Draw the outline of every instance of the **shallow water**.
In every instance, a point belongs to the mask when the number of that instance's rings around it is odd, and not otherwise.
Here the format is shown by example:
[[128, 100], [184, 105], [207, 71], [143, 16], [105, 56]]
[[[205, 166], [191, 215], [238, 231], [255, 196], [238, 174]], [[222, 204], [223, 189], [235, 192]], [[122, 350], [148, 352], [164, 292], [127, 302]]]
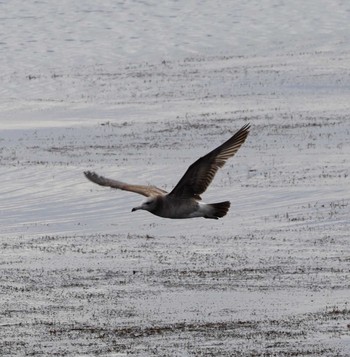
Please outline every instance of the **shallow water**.
[[15, 1], [1, 3], [0, 67], [7, 69], [6, 74], [26, 68], [29, 75], [47, 68], [63, 68], [69, 66], [77, 66], [151, 61], [159, 63], [163, 60], [170, 60], [199, 55], [243, 55], [270, 54], [274, 52], [329, 51], [349, 49], [349, 3], [342, 1], [297, 1], [289, 2], [270, 0], [262, 3], [254, 0], [236, 1], [224, 1], [219, 4], [208, 1], [190, 2], [182, 0], [176, 1], [122, 1], [118, 2], [107, 0], [102, 3], [94, 1], [62, 1], [58, 4], [48, 1]]
[[[350, 91], [348, 8], [344, 2], [282, 3], [228, 2], [220, 7], [205, 2], [200, 4], [177, 2], [77, 3], [19, 2], [1, 3], [3, 13], [0, 46], [1, 90], [0, 147], [1, 153], [0, 220], [1, 267], [0, 282], [0, 355], [175, 355], [212, 355], [349, 356], [349, 213]], [[143, 197], [92, 185], [82, 174], [87, 169], [125, 181], [154, 184], [170, 190], [192, 162], [222, 142], [248, 121], [253, 127], [246, 143], [218, 174], [203, 198], [207, 203], [230, 199], [232, 204], [229, 214], [222, 220], [164, 220], [145, 212], [129, 212]]]

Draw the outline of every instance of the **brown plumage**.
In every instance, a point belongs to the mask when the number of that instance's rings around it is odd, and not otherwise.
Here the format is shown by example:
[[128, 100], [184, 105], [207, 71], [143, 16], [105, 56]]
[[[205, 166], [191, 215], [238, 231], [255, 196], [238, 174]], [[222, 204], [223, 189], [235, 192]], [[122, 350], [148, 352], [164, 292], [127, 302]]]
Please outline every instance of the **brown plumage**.
[[212, 204], [207, 204], [199, 202], [201, 199], [200, 195], [205, 191], [212, 181], [219, 168], [223, 167], [227, 160], [235, 154], [246, 139], [249, 133], [250, 124], [246, 124], [240, 130], [224, 143], [204, 156], [200, 158], [190, 166], [172, 191], [168, 193], [164, 190], [154, 186], [132, 185], [123, 182], [102, 177], [90, 171], [84, 172], [85, 176], [91, 181], [99, 185], [128, 191], [140, 194], [149, 198], [140, 207], [135, 207], [132, 211], [140, 209], [146, 210], [158, 216], [169, 218], [187, 218], [200, 217], [216, 219], [225, 216], [230, 206], [230, 202], [228, 201]]
[[224, 143], [209, 153], [199, 159], [191, 165], [175, 187], [169, 194], [172, 195], [183, 198], [195, 198], [199, 200], [201, 199], [200, 195], [205, 191], [212, 181], [218, 169], [224, 166], [228, 158], [233, 157], [240, 147], [244, 142], [249, 132], [250, 124], [247, 124], [240, 129], [237, 133]]
[[128, 184], [121, 181], [116, 180], [107, 178], [100, 176], [93, 172], [87, 171], [83, 174], [91, 181], [99, 185], [127, 191], [137, 193], [147, 197], [154, 197], [167, 194], [167, 191], [161, 189], [154, 186], [134, 185]]

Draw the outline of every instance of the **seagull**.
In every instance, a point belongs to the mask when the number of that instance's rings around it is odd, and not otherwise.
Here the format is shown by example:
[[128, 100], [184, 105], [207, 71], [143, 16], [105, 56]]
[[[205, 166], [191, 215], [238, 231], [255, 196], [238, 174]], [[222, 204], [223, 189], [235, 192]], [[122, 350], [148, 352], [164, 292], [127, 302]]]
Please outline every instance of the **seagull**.
[[87, 179], [99, 185], [132, 192], [145, 196], [147, 199], [139, 206], [132, 208], [132, 212], [139, 210], [145, 210], [160, 217], [166, 218], [179, 219], [201, 217], [212, 219], [217, 219], [225, 216], [229, 209], [230, 205], [229, 201], [207, 204], [201, 201], [200, 195], [205, 191], [212, 181], [219, 168], [223, 167], [227, 160], [235, 155], [238, 150], [245, 141], [249, 133], [250, 124], [246, 124], [229, 139], [221, 145], [196, 161], [190, 166], [175, 187], [170, 193], [160, 188], [153, 186], [135, 185], [112, 179], [106, 178], [90, 171], [85, 171], [84, 173]]

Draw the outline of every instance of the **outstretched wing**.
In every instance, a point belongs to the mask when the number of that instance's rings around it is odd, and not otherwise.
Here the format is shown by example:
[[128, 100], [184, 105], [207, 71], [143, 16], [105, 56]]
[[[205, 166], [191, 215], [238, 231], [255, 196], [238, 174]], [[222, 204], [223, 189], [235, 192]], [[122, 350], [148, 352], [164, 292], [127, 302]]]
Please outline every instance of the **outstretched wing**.
[[86, 178], [95, 183], [99, 185], [113, 188], [132, 192], [140, 194], [147, 197], [153, 197], [161, 195], [162, 196], [168, 193], [161, 189], [154, 186], [133, 185], [129, 184], [119, 181], [111, 179], [106, 178], [98, 175], [93, 172], [87, 171], [83, 173], [86, 177]]
[[246, 124], [235, 134], [228, 140], [220, 146], [204, 156], [200, 158], [190, 166], [184, 175], [169, 195], [173, 195], [182, 198], [192, 198], [201, 199], [200, 195], [204, 192], [212, 181], [219, 168], [223, 167], [226, 162], [230, 157], [234, 156], [249, 134], [250, 124]]

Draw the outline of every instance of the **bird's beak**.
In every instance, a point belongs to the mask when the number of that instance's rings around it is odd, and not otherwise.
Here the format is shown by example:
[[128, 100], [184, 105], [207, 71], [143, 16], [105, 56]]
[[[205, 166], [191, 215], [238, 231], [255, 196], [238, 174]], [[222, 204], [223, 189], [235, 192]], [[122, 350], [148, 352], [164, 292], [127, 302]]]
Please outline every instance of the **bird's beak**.
[[141, 209], [141, 206], [136, 207], [132, 208], [131, 212], [133, 212]]

